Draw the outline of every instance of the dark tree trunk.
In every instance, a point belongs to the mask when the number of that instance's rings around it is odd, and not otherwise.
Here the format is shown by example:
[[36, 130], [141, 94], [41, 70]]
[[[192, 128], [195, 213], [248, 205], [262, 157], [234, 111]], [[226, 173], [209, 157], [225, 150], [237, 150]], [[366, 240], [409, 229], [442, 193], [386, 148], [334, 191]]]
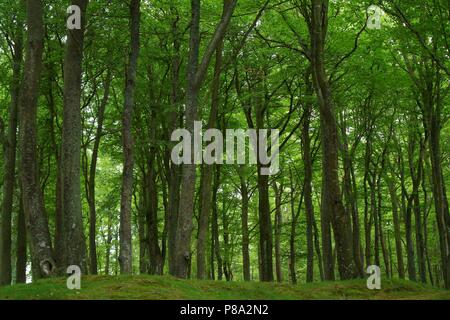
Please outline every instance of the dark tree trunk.
[[364, 261], [363, 263], [360, 229], [359, 214], [357, 204], [356, 186], [353, 181], [354, 171], [352, 159], [354, 155], [349, 149], [346, 129], [348, 129], [344, 120], [342, 118], [341, 130], [343, 155], [344, 169], [343, 186], [346, 203], [346, 209], [347, 213], [351, 213], [353, 244], [354, 259], [357, 275], [362, 278], [365, 274], [364, 269]]
[[[180, 172], [181, 167], [171, 163], [171, 149], [166, 147], [165, 154], [165, 166], [169, 176], [168, 187], [169, 196], [168, 203], [168, 223], [167, 227], [168, 239], [168, 251], [169, 273], [173, 275], [175, 272], [175, 245], [177, 230], [178, 213], [180, 194]], [[175, 17], [172, 22], [171, 31], [173, 39], [173, 46], [174, 54], [171, 63], [171, 104], [173, 109], [170, 113], [170, 121], [166, 135], [169, 141], [173, 131], [179, 123], [179, 116], [178, 112], [180, 108], [181, 96], [179, 80], [180, 66], [181, 61], [180, 54], [180, 43], [178, 27], [179, 17], [178, 13], [175, 7], [171, 7], [171, 12]]]
[[392, 206], [392, 210], [394, 229], [394, 234], [396, 251], [397, 263], [398, 274], [400, 279], [404, 279], [405, 277], [404, 268], [403, 251], [401, 237], [400, 224], [399, 215], [398, 210], [399, 212], [399, 202], [396, 190], [392, 178], [386, 176], [386, 180], [388, 185]]
[[134, 95], [136, 83], [136, 76], [140, 42], [140, 0], [131, 0], [130, 9], [130, 52], [126, 75], [125, 95], [124, 108], [122, 122], [122, 132], [123, 154], [124, 159], [122, 177], [121, 203], [120, 218], [120, 257], [119, 255], [120, 270], [122, 274], [132, 274], [132, 250], [131, 217], [133, 184], [133, 170], [134, 166], [133, 147], [132, 123], [134, 104]]
[[139, 270], [140, 274], [144, 274], [148, 272], [148, 249], [149, 245], [147, 233], [146, 229], [147, 229], [146, 209], [147, 203], [146, 196], [148, 192], [146, 184], [146, 173], [145, 168], [142, 168], [142, 195], [139, 199], [139, 203], [136, 205], [138, 213], [138, 226], [139, 248]]
[[[258, 202], [259, 224], [259, 239], [261, 272], [260, 277], [261, 281], [271, 282], [274, 280], [273, 273], [273, 248], [272, 225], [269, 196], [269, 177], [262, 174], [263, 166], [258, 159], [257, 172]], [[258, 133], [257, 146], [257, 154], [261, 153], [259, 148], [267, 146], [261, 146], [259, 136], [259, 131], [264, 128], [264, 123], [266, 106], [263, 103], [263, 98], [258, 95], [256, 103], [256, 128]]]
[[212, 221], [211, 225], [212, 229], [212, 233], [214, 252], [211, 253], [216, 257], [217, 263], [218, 276], [218, 280], [222, 280], [223, 274], [223, 264], [220, 246], [219, 237], [218, 214], [218, 203], [217, 205], [218, 197], [218, 190], [220, 186], [220, 166], [215, 164], [215, 174], [214, 178], [212, 202], [213, 203], [212, 214]]
[[[440, 144], [441, 116], [441, 98], [439, 92], [435, 107], [433, 104], [433, 97], [430, 97], [430, 93], [433, 92], [433, 83], [427, 85], [427, 90], [421, 94], [424, 102], [424, 116], [425, 126], [429, 139], [430, 156], [432, 172], [432, 187], [434, 198], [436, 217], [438, 227], [441, 256], [441, 269], [445, 288], [450, 288], [450, 218], [447, 198], [442, 173], [441, 149]], [[440, 77], [438, 76], [438, 83], [440, 83]]]
[[[313, 231], [314, 210], [312, 196], [312, 165], [311, 154], [310, 123], [312, 107], [309, 103], [306, 107], [302, 131], [302, 145], [304, 168], [304, 195], [305, 203], [306, 225], [307, 255], [307, 260], [306, 281], [311, 283], [314, 279], [314, 254]], [[308, 93], [306, 94], [312, 95], [312, 89], [311, 85], [308, 85]], [[307, 77], [309, 83], [309, 76], [308, 78]]]
[[[290, 173], [289, 177], [290, 183], [290, 198], [291, 220], [290, 238], [289, 245], [289, 269], [291, 282], [294, 284], [297, 284], [297, 279], [296, 260], [297, 256], [296, 251], [296, 232], [297, 222], [300, 215], [296, 213], [295, 206], [295, 193], [293, 179], [292, 169], [290, 167], [289, 173]], [[298, 205], [301, 206], [301, 203]], [[298, 209], [298, 213], [300, 212]], [[314, 251], [313, 254], [314, 256]]]
[[425, 142], [421, 137], [419, 140], [419, 156], [417, 162], [414, 161], [414, 152], [416, 148], [416, 133], [411, 133], [408, 150], [408, 155], [409, 165], [412, 182], [412, 193], [411, 195], [415, 220], [416, 249], [417, 251], [417, 263], [419, 275], [422, 283], [426, 283], [425, 251], [423, 245], [423, 235], [421, 211], [421, 207], [419, 194], [419, 190], [423, 173], [423, 160], [425, 152]]
[[373, 208], [369, 201], [369, 193], [368, 186], [370, 183], [370, 165], [372, 148], [371, 145], [371, 137], [369, 134], [366, 138], [367, 140], [365, 152], [364, 180], [364, 221], [365, 243], [365, 257], [366, 265], [368, 266], [372, 265], [371, 235], [371, 222], [373, 215]]
[[281, 283], [283, 281], [282, 272], [281, 248], [281, 243], [282, 223], [283, 225], [282, 216], [282, 207], [281, 209], [282, 202], [281, 198], [283, 190], [283, 186], [278, 187], [275, 181], [273, 187], [275, 195], [275, 247], [275, 258], [276, 274], [276, 278], [277, 282]]
[[[10, 90], [11, 94], [11, 100], [9, 108], [8, 133], [4, 140], [4, 163], [3, 200], [1, 210], [0, 232], [1, 236], [0, 241], [0, 285], [11, 285], [12, 273], [11, 267], [12, 263], [11, 257], [12, 231], [12, 222], [13, 200], [15, 184], [16, 162], [17, 130], [18, 112], [21, 72], [23, 56], [23, 40], [22, 31], [23, 25], [19, 22], [16, 38], [11, 49], [13, 55], [12, 59], [13, 67], [12, 81]], [[3, 135], [1, 130], [0, 134]], [[3, 137], [0, 140], [1, 142]]]
[[409, 197], [406, 190], [404, 175], [404, 170], [403, 159], [400, 159], [401, 164], [400, 171], [401, 169], [400, 177], [401, 175], [402, 196], [407, 199], [407, 203], [404, 207], [403, 214], [404, 212], [405, 230], [406, 243], [407, 255], [407, 264], [408, 278], [412, 281], [416, 281], [415, 257], [413, 240], [412, 237], [412, 197]]
[[163, 271], [163, 262], [161, 250], [159, 245], [158, 218], [158, 192], [156, 180], [157, 179], [156, 164], [156, 158], [157, 148], [155, 147], [156, 137], [156, 115], [153, 109], [150, 116], [150, 134], [151, 144], [148, 165], [148, 171], [144, 180], [146, 181], [148, 194], [144, 195], [147, 198], [145, 207], [147, 212], [147, 230], [148, 242], [150, 265], [148, 270], [150, 274], [162, 275]]

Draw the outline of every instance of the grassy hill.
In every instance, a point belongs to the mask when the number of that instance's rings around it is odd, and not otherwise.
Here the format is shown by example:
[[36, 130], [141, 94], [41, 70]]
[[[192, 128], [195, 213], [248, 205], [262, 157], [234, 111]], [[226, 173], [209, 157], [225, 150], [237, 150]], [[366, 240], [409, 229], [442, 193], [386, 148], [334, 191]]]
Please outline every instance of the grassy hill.
[[272, 299], [277, 300], [346, 299], [441, 299], [450, 300], [450, 291], [442, 290], [406, 281], [392, 280], [382, 282], [382, 290], [367, 290], [365, 280], [358, 280], [339, 282], [329, 282], [297, 285], [253, 282], [231, 282], [184, 280], [177, 279], [167, 276], [153, 276], [141, 275], [139, 276], [87, 276], [82, 278], [82, 290], [67, 290], [66, 285], [66, 280], [61, 278], [42, 280], [33, 284], [21, 285], [0, 288], [0, 299], [112, 299], [142, 299], [155, 300], [166, 299], [179, 300], [190, 299], [195, 300], [222, 299], [250, 300], [255, 299], [268, 300]]

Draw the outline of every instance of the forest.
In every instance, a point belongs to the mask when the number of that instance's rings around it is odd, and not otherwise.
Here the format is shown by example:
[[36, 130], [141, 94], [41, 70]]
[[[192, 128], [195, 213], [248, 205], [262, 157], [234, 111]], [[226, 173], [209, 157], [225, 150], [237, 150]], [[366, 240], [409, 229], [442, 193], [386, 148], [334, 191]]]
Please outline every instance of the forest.
[[[403, 279], [440, 288], [450, 289], [450, 216], [449, 212], [450, 150], [450, 2], [446, 0], [100, 0], [13, 0], [0, 2], [0, 187], [0, 286], [32, 282], [44, 278], [66, 277], [68, 266], [78, 266], [83, 275], [169, 275], [176, 278], [236, 282], [276, 282], [289, 284], [366, 279], [368, 266], [379, 266], [382, 279]], [[230, 131], [260, 133], [244, 136], [236, 151], [224, 146]], [[177, 130], [193, 138], [200, 124], [202, 132], [188, 142], [173, 136]], [[270, 159], [250, 161], [252, 154], [266, 151]], [[209, 153], [215, 161], [198, 161], [197, 153]], [[269, 131], [279, 133], [276, 141], [265, 136]], [[208, 143], [197, 145], [199, 137]]]

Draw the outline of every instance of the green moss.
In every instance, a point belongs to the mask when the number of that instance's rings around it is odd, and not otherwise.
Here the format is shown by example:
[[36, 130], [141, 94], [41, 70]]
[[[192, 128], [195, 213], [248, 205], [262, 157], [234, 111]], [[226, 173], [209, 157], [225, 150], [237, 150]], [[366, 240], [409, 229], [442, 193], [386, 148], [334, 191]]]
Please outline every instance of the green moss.
[[252, 300], [256, 299], [267, 300], [287, 300], [332, 299], [338, 300], [347, 299], [446, 299], [450, 299], [450, 291], [438, 289], [403, 280], [391, 280], [382, 282], [382, 290], [367, 290], [365, 280], [357, 280], [338, 282], [328, 282], [297, 285], [253, 282], [234, 282], [182, 280], [167, 276], [156, 276], [140, 275], [138, 276], [87, 276], [82, 278], [82, 290], [67, 290], [66, 285], [66, 280], [61, 278], [41, 280], [33, 284], [21, 285], [0, 288], [0, 299], [95, 299], [143, 299], [158, 300], [165, 299], [178, 300], [191, 299], [196, 300], [219, 299]]

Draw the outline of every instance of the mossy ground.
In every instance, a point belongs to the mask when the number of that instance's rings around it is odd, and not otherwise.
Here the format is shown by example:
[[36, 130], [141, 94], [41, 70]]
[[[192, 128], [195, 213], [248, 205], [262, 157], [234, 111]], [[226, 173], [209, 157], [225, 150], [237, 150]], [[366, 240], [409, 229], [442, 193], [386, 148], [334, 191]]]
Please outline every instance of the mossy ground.
[[66, 286], [66, 279], [59, 278], [42, 280], [32, 284], [11, 286], [0, 288], [0, 299], [75, 299], [79, 300], [88, 299], [132, 299], [161, 300], [165, 299], [176, 300], [279, 300], [305, 300], [320, 299], [330, 300], [357, 299], [396, 300], [400, 299], [425, 300], [450, 300], [450, 291], [430, 287], [407, 281], [397, 280], [382, 281], [382, 290], [368, 290], [364, 279], [359, 280], [292, 285], [288, 284], [249, 282], [237, 282], [182, 280], [167, 276], [153, 276], [142, 275], [138, 276], [90, 276], [82, 277], [82, 290], [68, 290]]

